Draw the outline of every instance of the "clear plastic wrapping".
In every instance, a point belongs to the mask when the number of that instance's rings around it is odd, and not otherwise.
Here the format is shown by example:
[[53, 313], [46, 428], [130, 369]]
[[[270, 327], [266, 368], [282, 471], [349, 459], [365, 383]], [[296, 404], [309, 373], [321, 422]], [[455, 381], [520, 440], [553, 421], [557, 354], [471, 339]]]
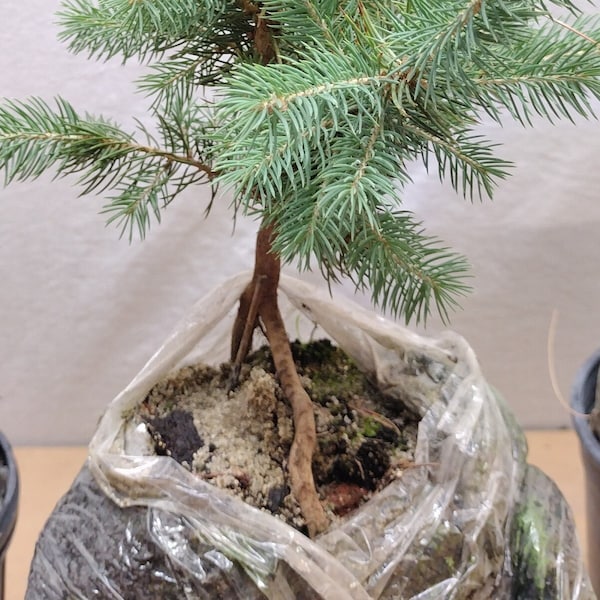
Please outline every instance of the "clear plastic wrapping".
[[[322, 598], [327, 600], [525, 598], [594, 599], [581, 559], [568, 508], [550, 481], [526, 465], [526, 440], [505, 406], [483, 377], [471, 347], [459, 336], [449, 333], [434, 339], [421, 337], [349, 302], [332, 301], [328, 294], [289, 277], [282, 277], [280, 291], [291, 332], [309, 332], [316, 326], [351, 356], [363, 370], [374, 377], [384, 392], [422, 414], [414, 461], [422, 467], [409, 470], [336, 526], [313, 541], [275, 518], [197, 478], [170, 457], [154, 455], [146, 428], [128, 417], [156, 383], [174, 369], [192, 361], [217, 362], [224, 358], [236, 302], [251, 275], [245, 273], [228, 281], [199, 302], [127, 388], [109, 406], [92, 441], [86, 466], [51, 518], [38, 543], [27, 598], [63, 598], [66, 589], [76, 598], [159, 598], [150, 586], [164, 582], [160, 598], [267, 598], [279, 600]], [[78, 561], [84, 564], [89, 574], [73, 576]], [[553, 532], [535, 537], [537, 526]], [[121, 568], [130, 574], [114, 575]]]

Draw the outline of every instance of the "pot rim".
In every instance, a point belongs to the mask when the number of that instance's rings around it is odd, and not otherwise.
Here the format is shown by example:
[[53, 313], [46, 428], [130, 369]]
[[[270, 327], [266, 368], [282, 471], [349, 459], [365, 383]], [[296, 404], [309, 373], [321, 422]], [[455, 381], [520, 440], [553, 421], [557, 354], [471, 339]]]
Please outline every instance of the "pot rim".
[[600, 442], [595, 436], [589, 424], [589, 420], [584, 416], [590, 413], [594, 403], [595, 397], [597, 374], [600, 364], [600, 349], [597, 349], [585, 362], [577, 373], [573, 386], [571, 396], [571, 407], [578, 413], [584, 414], [572, 414], [572, 422], [582, 444], [587, 452], [593, 457], [596, 462], [600, 464]]
[[0, 460], [4, 462], [8, 469], [8, 473], [5, 494], [0, 505], [0, 556], [3, 554], [10, 540], [15, 526], [18, 506], [19, 484], [17, 465], [12, 449], [6, 437], [0, 431]]

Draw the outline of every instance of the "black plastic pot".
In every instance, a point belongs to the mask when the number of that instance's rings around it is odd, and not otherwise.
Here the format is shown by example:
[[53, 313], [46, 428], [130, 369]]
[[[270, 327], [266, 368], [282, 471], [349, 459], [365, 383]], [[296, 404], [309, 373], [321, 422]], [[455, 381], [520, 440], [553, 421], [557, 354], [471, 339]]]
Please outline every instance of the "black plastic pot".
[[[597, 595], [600, 595], [600, 521], [597, 514], [600, 509], [600, 443], [593, 433], [587, 418], [582, 415], [573, 415], [573, 423], [579, 438], [585, 474], [587, 528], [588, 548], [588, 570], [593, 587]], [[581, 368], [576, 378], [572, 392], [571, 405], [575, 412], [588, 414], [592, 410], [595, 398], [598, 369], [600, 365], [600, 350], [597, 350]]]
[[4, 599], [4, 582], [5, 562], [7, 550], [15, 527], [17, 516], [19, 490], [17, 465], [10, 445], [4, 435], [0, 433], [0, 467], [6, 467], [6, 480], [4, 497], [0, 499], [0, 599]]

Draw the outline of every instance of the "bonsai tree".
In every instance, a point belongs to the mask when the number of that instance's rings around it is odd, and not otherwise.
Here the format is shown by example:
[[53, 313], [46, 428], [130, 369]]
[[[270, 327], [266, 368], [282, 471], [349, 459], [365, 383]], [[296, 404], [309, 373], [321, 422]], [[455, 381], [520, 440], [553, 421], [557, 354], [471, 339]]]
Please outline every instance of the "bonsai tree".
[[233, 387], [257, 326], [262, 326], [271, 348], [281, 386], [294, 411], [295, 437], [288, 464], [291, 486], [313, 536], [328, 525], [312, 479], [311, 460], [316, 440], [313, 407], [297, 375], [276, 296], [281, 263], [295, 263], [300, 270], [318, 268], [327, 282], [345, 278], [371, 293], [374, 304], [401, 318], [423, 320], [434, 310], [446, 318], [466, 289], [467, 262], [426, 234], [413, 216], [401, 208], [410, 162], [421, 161], [468, 199], [491, 196], [497, 182], [507, 175], [510, 164], [495, 155], [495, 145], [475, 132], [482, 114], [497, 121], [512, 119], [529, 126], [535, 114], [548, 119], [592, 114], [589, 98], [600, 98], [600, 18], [583, 17], [569, 0], [551, 2], [571, 14], [564, 20], [556, 19], [542, 0], [444, 0], [97, 0], [64, 0], [60, 14], [61, 36], [73, 52], [85, 52], [97, 59], [147, 60], [149, 69], [138, 86], [151, 97], [157, 132], [126, 132], [113, 122], [83, 113], [61, 98], [49, 104], [40, 99], [5, 101], [0, 107], [0, 164], [7, 182], [36, 177], [50, 168], [60, 175], [76, 174], [83, 193], [100, 193], [108, 199], [103, 212], [127, 234], [144, 236], [150, 225], [184, 188], [205, 183], [215, 193], [220, 185], [232, 200], [232, 214], [253, 215], [259, 223], [253, 279], [242, 295], [232, 337]]

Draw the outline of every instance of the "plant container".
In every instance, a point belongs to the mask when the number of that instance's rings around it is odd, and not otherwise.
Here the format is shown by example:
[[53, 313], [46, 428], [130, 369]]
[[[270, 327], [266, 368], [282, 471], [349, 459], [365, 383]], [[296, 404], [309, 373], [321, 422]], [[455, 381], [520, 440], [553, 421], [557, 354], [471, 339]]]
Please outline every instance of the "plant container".
[[579, 438], [585, 475], [587, 530], [587, 554], [590, 577], [596, 594], [600, 593], [600, 523], [597, 517], [597, 512], [600, 505], [600, 442], [595, 435], [590, 425], [588, 416], [594, 406], [596, 395], [598, 369], [600, 365], [600, 350], [598, 350], [584, 363], [575, 380], [572, 392], [571, 404], [574, 411], [573, 422], [576, 431]]
[[6, 554], [10, 543], [16, 522], [17, 514], [19, 490], [17, 465], [10, 444], [4, 435], [0, 432], [0, 554], [0, 599], [4, 599], [4, 579]]

